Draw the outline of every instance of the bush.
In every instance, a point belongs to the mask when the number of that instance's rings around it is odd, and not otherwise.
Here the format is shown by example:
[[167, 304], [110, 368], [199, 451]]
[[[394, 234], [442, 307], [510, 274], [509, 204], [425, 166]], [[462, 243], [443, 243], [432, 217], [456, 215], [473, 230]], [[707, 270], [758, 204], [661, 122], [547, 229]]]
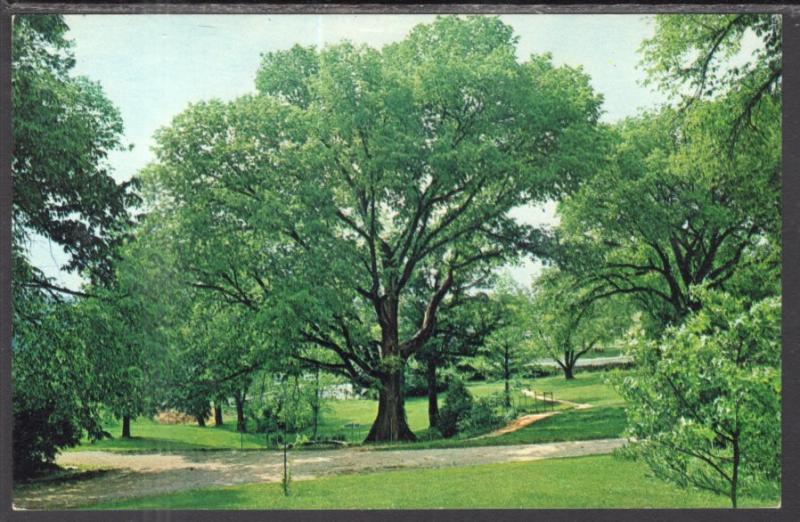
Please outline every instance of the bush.
[[17, 299], [15, 305], [17, 312], [24, 311], [36, 319], [37, 323], [22, 320], [15, 322], [14, 338], [12, 342], [13, 362], [11, 370], [13, 386], [12, 401], [12, 435], [13, 477], [26, 478], [52, 468], [55, 457], [60, 450], [77, 445], [85, 432], [92, 441], [109, 435], [101, 429], [96, 373], [87, 355], [86, 332], [73, 305], [36, 303]]
[[497, 412], [502, 406], [503, 397], [495, 396], [491, 396], [475, 400], [467, 416], [460, 420], [458, 427], [459, 432], [473, 434], [488, 432], [500, 427], [505, 424], [505, 417]]
[[561, 368], [557, 366], [534, 364], [530, 364], [525, 366], [521, 374], [522, 377], [529, 378], [535, 378], [546, 377], [556, 375], [562, 372]]
[[473, 401], [472, 397], [465, 384], [459, 379], [455, 379], [449, 384], [447, 395], [439, 416], [439, 428], [444, 438], [452, 438], [459, 430], [459, 422], [466, 418], [472, 409]]

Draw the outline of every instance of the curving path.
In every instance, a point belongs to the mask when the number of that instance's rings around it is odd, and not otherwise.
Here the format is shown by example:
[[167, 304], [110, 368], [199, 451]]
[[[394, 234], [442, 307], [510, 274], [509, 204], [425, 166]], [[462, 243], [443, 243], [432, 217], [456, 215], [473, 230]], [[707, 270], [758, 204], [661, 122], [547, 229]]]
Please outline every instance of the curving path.
[[[275, 451], [189, 451], [164, 454], [124, 454], [100, 451], [63, 452], [57, 459], [58, 465], [104, 470], [79, 480], [40, 482], [18, 486], [14, 491], [14, 507], [26, 509], [66, 509], [97, 502], [208, 487], [258, 482], [279, 482], [282, 469], [282, 453]], [[625, 443], [623, 439], [594, 440], [507, 446], [406, 450], [376, 450], [361, 448], [294, 452], [290, 457], [293, 480], [305, 480], [331, 475], [372, 472], [406, 468], [430, 468], [462, 466], [610, 453]]]

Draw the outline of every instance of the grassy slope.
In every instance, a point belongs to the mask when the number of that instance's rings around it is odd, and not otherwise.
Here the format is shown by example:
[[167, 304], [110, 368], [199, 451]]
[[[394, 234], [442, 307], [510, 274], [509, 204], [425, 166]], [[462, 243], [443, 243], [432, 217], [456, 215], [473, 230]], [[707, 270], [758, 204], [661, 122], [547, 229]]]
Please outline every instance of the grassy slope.
[[415, 449], [473, 447], [524, 444], [615, 438], [620, 436], [625, 427], [626, 419], [623, 408], [599, 408], [584, 410], [570, 410], [540, 421], [514, 432], [508, 433], [497, 437], [440, 439], [428, 441], [424, 440], [424, 435], [420, 436], [421, 441], [414, 443], [403, 443], [382, 445], [379, 449]]
[[[426, 442], [407, 446], [412, 447], [445, 447], [454, 446], [507, 444], [614, 437], [618, 436], [624, 424], [624, 417], [621, 410], [622, 400], [610, 386], [604, 383], [606, 375], [602, 372], [577, 373], [576, 379], [568, 381], [561, 376], [542, 378], [527, 382], [523, 386], [540, 391], [553, 392], [555, 398], [593, 404], [596, 409], [563, 413], [512, 434], [497, 438], [478, 441], [451, 440]], [[221, 427], [210, 426], [203, 428], [193, 425], [165, 425], [142, 417], [132, 422], [132, 439], [127, 440], [119, 438], [120, 424], [112, 421], [104, 426], [115, 437], [92, 444], [86, 443], [69, 451], [94, 450], [131, 451], [162, 451], [204, 449], [256, 449], [265, 447], [264, 434], [240, 434], [235, 431], [235, 421], [232, 412], [226, 411], [226, 424]], [[349, 442], [358, 443], [364, 439], [377, 411], [377, 402], [369, 400], [326, 401], [320, 421], [319, 434], [325, 436], [344, 435]], [[427, 398], [414, 397], [406, 400], [407, 417], [410, 427], [424, 440], [427, 426]], [[503, 382], [471, 384], [470, 389], [474, 396], [479, 397], [502, 392]], [[517, 390], [514, 394], [515, 402], [525, 401]], [[564, 405], [557, 405], [555, 409], [565, 409]], [[443, 394], [440, 398], [440, 407], [444, 398]]]
[[[291, 483], [291, 496], [284, 497], [278, 484], [255, 484], [198, 490], [135, 499], [87, 507], [105, 509], [275, 509], [466, 508], [639, 508], [652, 507], [683, 508], [730, 507], [727, 498], [693, 490], [684, 490], [648, 476], [646, 465], [610, 456], [593, 456], [528, 462], [436, 469], [419, 469], [333, 477]], [[742, 507], [773, 507], [778, 502], [743, 499]], [[614, 476], [621, 480], [608, 480]]]

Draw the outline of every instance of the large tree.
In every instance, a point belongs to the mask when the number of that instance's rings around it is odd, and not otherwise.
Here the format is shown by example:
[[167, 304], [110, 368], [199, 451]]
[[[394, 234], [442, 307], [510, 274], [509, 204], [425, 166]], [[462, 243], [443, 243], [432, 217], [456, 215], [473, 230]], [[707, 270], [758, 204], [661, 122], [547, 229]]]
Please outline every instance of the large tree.
[[759, 264], [777, 277], [779, 265], [777, 257], [767, 253], [779, 247], [780, 202], [780, 104], [765, 106], [756, 120], [762, 132], [741, 134], [736, 148], [729, 154], [730, 111], [728, 101], [698, 102], [682, 113], [669, 109], [624, 121], [617, 126], [618, 137], [611, 165], [561, 204], [562, 267], [579, 276], [590, 289], [589, 299], [601, 299], [614, 295], [630, 295], [661, 325], [678, 322], [700, 304], [691, 294], [690, 288], [701, 283], [724, 289], [741, 267]]
[[[258, 311], [301, 342], [326, 349], [332, 358], [316, 361], [322, 367], [345, 374], [358, 383], [379, 388], [379, 410], [367, 441], [414, 439], [405, 419], [401, 383], [406, 360], [421, 348], [434, 332], [438, 308], [461, 273], [488, 259], [514, 257], [520, 244], [534, 245], [542, 238], [536, 229], [516, 222], [509, 214], [510, 209], [556, 196], [578, 184], [603, 152], [596, 145], [595, 127], [601, 100], [591, 90], [587, 76], [577, 69], [553, 66], [549, 56], [533, 56], [521, 64], [516, 58], [516, 40], [510, 28], [494, 17], [446, 17], [415, 28], [405, 40], [379, 50], [343, 43], [319, 51], [300, 48], [265, 55], [258, 77], [259, 96], [246, 96], [230, 103], [210, 102], [192, 106], [158, 135], [157, 162], [152, 171], [168, 211], [181, 225], [186, 269], [195, 274], [197, 286], [217, 292], [226, 299]], [[401, 338], [399, 311], [413, 277], [424, 269], [434, 283], [420, 328]]]

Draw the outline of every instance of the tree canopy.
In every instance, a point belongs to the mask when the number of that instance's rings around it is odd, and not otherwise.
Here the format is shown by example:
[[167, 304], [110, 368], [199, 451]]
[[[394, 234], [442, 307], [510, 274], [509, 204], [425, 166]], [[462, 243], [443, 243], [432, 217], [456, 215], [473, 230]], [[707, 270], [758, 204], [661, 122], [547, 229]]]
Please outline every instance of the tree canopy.
[[[13, 55], [12, 81], [13, 131], [12, 171], [14, 187], [12, 211], [16, 242], [35, 232], [62, 246], [70, 258], [64, 269], [82, 271], [92, 278], [109, 279], [113, 247], [121, 241], [130, 222], [127, 210], [139, 200], [131, 190], [131, 182], [117, 183], [112, 176], [107, 160], [109, 152], [120, 148], [123, 125], [119, 112], [105, 96], [99, 84], [71, 73], [75, 63], [70, 42], [66, 37], [67, 26], [60, 16], [16, 16], [13, 23], [12, 51]], [[15, 280], [16, 284], [34, 284], [38, 287], [53, 286], [35, 269], [26, 281]]]
[[[600, 102], [581, 70], [553, 66], [549, 56], [534, 56], [522, 64], [515, 59], [516, 40], [509, 27], [492, 17], [440, 18], [432, 24], [417, 26], [405, 40], [378, 50], [344, 43], [313, 52], [299, 48], [265, 57], [257, 84], [264, 92], [227, 103], [213, 101], [193, 105], [158, 134], [157, 161], [149, 173], [164, 196], [162, 203], [180, 224], [187, 270], [195, 274], [198, 286], [216, 291], [221, 298], [269, 314], [302, 341], [331, 351], [338, 361], [318, 361], [327, 368], [342, 371], [357, 381], [379, 385], [380, 409], [370, 440], [413, 438], [404, 421], [398, 371], [432, 334], [439, 305], [460, 275], [481, 261], [515, 257], [521, 243], [540, 244], [542, 233], [509, 217], [508, 211], [522, 204], [546, 200], [573, 188], [590, 173], [592, 163], [601, 152], [594, 147]], [[423, 266], [435, 283], [420, 329], [400, 339], [398, 309], [410, 282]], [[273, 81], [279, 67], [285, 80]]]

